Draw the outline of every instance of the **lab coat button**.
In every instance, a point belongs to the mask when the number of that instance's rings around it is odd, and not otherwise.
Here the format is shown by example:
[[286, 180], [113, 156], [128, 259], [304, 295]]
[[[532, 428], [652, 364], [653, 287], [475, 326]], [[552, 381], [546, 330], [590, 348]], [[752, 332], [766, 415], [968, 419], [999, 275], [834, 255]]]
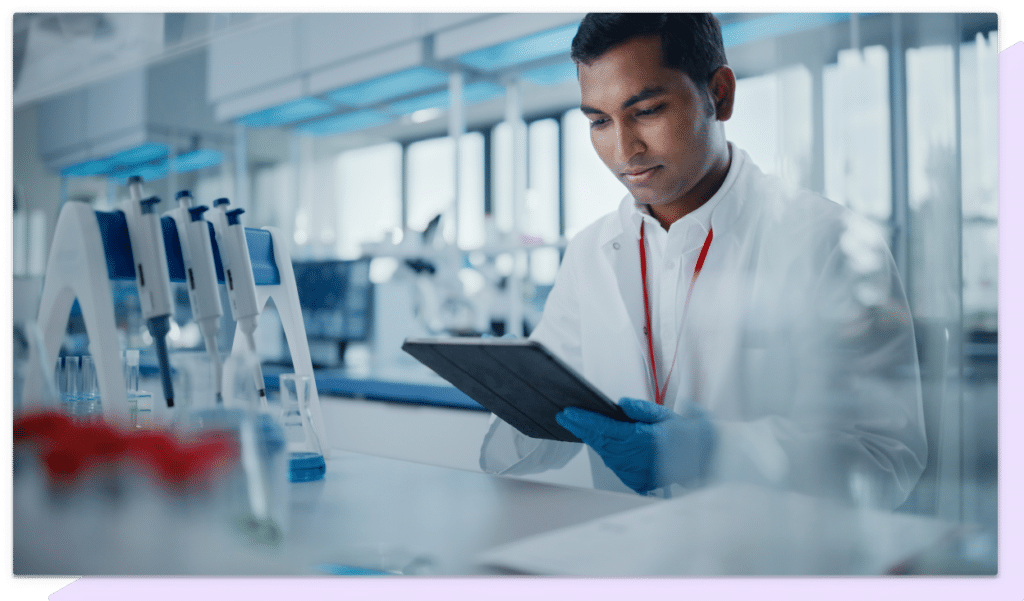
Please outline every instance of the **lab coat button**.
[[667, 260], [665, 265], [667, 269], [673, 269], [675, 265], [675, 262], [671, 260]]
[[616, 242], [614, 242], [613, 245], [613, 249], [618, 250], [620, 249], [620, 243]]

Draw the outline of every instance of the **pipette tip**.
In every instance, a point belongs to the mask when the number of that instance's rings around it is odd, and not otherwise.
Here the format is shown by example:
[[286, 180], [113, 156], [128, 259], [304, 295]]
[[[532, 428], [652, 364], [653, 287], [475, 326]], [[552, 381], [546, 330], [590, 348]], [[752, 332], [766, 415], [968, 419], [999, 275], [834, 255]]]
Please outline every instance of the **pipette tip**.
[[166, 400], [167, 406], [168, 408], [172, 408], [174, 405], [174, 401], [173, 397], [168, 397]]

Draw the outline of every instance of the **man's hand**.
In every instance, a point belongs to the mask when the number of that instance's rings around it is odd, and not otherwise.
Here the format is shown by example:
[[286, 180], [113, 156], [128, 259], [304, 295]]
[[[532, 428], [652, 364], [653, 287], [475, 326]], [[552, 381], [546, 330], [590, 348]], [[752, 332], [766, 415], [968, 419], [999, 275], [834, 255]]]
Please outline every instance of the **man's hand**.
[[596, 413], [573, 407], [566, 408], [556, 415], [557, 422], [594, 449], [625, 484], [638, 493], [644, 493], [673, 483], [686, 484], [705, 476], [717, 441], [717, 433], [703, 409], [691, 402], [683, 416], [652, 402], [623, 397], [619, 404], [628, 417], [639, 421], [635, 423], [622, 422]]

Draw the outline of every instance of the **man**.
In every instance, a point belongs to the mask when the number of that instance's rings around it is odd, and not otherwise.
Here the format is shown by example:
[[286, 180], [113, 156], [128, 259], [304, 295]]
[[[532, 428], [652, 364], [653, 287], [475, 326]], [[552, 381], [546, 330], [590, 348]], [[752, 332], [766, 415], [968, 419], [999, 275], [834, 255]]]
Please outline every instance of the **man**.
[[[724, 123], [732, 114], [736, 79], [727, 64], [719, 26], [713, 15], [587, 15], [571, 45], [581, 88], [581, 109], [590, 121], [592, 142], [601, 159], [630, 191], [616, 212], [599, 219], [570, 242], [542, 319], [532, 335], [614, 400], [636, 423], [620, 422], [572, 407], [559, 413], [557, 422], [586, 443], [596, 488], [667, 494], [714, 482], [743, 481], [891, 507], [903, 502], [923, 470], [926, 454], [914, 333], [905, 295], [888, 248], [875, 228], [835, 203], [805, 191], [792, 190], [758, 170], [743, 151], [726, 141]], [[496, 418], [482, 446], [481, 467], [490, 473], [525, 474], [563, 466], [585, 445], [528, 438]]]

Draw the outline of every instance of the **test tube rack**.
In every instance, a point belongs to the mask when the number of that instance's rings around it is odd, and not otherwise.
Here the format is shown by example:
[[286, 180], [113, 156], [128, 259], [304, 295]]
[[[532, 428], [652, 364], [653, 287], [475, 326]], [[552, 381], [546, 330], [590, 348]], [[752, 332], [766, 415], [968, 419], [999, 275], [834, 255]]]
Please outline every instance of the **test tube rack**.
[[[45, 272], [37, 320], [42, 331], [46, 364], [33, 368], [43, 370], [55, 364], [74, 301], [78, 300], [95, 364], [105, 420], [110, 421], [126, 420], [128, 415], [127, 394], [123, 377], [110, 282], [114, 280], [135, 281], [134, 261], [125, 214], [119, 210], [108, 212], [94, 210], [87, 203], [71, 201], [64, 204], [58, 218]], [[290, 254], [279, 230], [272, 227], [258, 229], [245, 227], [245, 234], [252, 266], [260, 312], [272, 298], [281, 321], [295, 374], [314, 377]], [[170, 279], [174, 282], [185, 282], [184, 262], [174, 217], [164, 215], [160, 220]], [[325, 456], [330, 449], [314, 379], [310, 396], [311, 420], [324, 446]], [[208, 224], [218, 281], [224, 284], [224, 274], [212, 224]], [[237, 328], [231, 353], [240, 352], [246, 345], [245, 336]], [[43, 392], [26, 388], [26, 399]], [[28, 382], [45, 381], [37, 377]]]

